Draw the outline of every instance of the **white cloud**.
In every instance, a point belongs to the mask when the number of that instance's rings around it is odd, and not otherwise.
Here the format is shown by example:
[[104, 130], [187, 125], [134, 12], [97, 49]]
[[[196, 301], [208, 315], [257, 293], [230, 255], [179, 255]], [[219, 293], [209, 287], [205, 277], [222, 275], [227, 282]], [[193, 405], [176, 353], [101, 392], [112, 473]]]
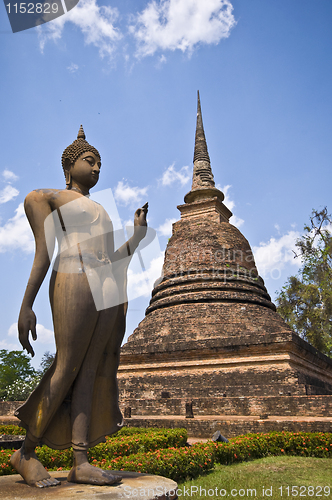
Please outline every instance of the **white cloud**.
[[19, 177], [11, 171], [9, 169], [5, 169], [2, 173], [2, 175], [5, 181], [9, 183], [12, 182], [13, 182], [19, 179]]
[[217, 189], [218, 189], [223, 192], [225, 197], [223, 202], [231, 212], [235, 206], [235, 203], [230, 197], [229, 191], [232, 186], [231, 185], [227, 185], [223, 187], [222, 187], [218, 184], [216, 185]]
[[[40, 343], [44, 344], [48, 344], [54, 342], [54, 333], [53, 331], [46, 328], [41, 324], [37, 323], [36, 326], [37, 338], [39, 342]], [[14, 337], [18, 338], [18, 325], [17, 323], [13, 323], [8, 330], [8, 331], [7, 335], [10, 337], [14, 338]], [[17, 346], [14, 348], [17, 349]], [[7, 341], [2, 341], [5, 342]]]
[[[21, 350], [23, 348], [22, 347], [18, 339], [18, 336], [17, 323], [14, 323], [9, 329], [7, 335], [11, 337], [13, 337], [9, 340], [5, 339], [0, 340], [0, 349], [5, 349], [9, 351], [17, 350]], [[15, 337], [16, 339], [16, 343], [14, 343], [13, 338]]]
[[18, 325], [17, 323], [13, 323], [8, 330], [7, 334], [9, 335], [7, 336], [15, 337], [13, 336], [18, 336]]
[[150, 297], [155, 281], [161, 276], [162, 268], [164, 260], [164, 252], [160, 251], [159, 255], [150, 261], [150, 264], [148, 269], [144, 271], [135, 273], [129, 267], [128, 272], [128, 299], [131, 300], [137, 297], [143, 296]]
[[77, 64], [73, 63], [72, 63], [66, 68], [70, 71], [68, 72], [75, 73], [79, 68], [79, 66]]
[[166, 219], [164, 223], [159, 226], [157, 230], [163, 236], [171, 236], [172, 234], [172, 224], [176, 222], [178, 220], [174, 218], [171, 219]]
[[240, 228], [244, 222], [244, 220], [240, 218], [235, 215], [233, 215], [230, 219], [230, 223], [234, 226], [238, 228]]
[[279, 279], [281, 272], [286, 266], [290, 264], [296, 267], [296, 272], [301, 264], [301, 259], [295, 259], [293, 251], [297, 250], [295, 244], [297, 239], [300, 237], [300, 233], [296, 231], [289, 231], [288, 233], [277, 238], [271, 237], [268, 242], [262, 242], [257, 246], [252, 248], [254, 254], [256, 265], [260, 275], [264, 278], [271, 277], [274, 279]]
[[48, 329], [41, 324], [37, 323], [36, 328], [37, 334], [37, 338], [40, 343], [45, 344], [53, 343], [54, 341], [54, 333], [53, 331]]
[[[223, 202], [229, 210], [233, 211], [234, 207], [235, 207], [235, 203], [230, 197], [229, 191], [232, 186], [231, 185], [227, 185], [223, 187], [219, 185], [215, 186], [224, 193], [225, 197]], [[230, 223], [238, 228], [244, 223], [244, 220], [240, 218], [235, 215], [233, 215], [230, 219]]]
[[148, 187], [141, 188], [137, 187], [131, 187], [126, 183], [119, 181], [115, 189], [114, 198], [118, 203], [126, 206], [131, 205], [138, 204], [142, 199], [142, 198], [146, 196], [148, 189]]
[[0, 204], [3, 204], [14, 199], [14, 198], [18, 196], [19, 192], [18, 190], [9, 184], [5, 188], [0, 191]]
[[17, 249], [21, 249], [26, 253], [32, 253], [35, 247], [33, 235], [24, 212], [23, 203], [21, 203], [16, 210], [15, 216], [7, 221], [4, 226], [0, 226], [0, 253]]
[[161, 182], [163, 186], [169, 186], [175, 183], [180, 183], [182, 187], [183, 186], [190, 180], [190, 170], [188, 166], [183, 166], [180, 170], [176, 171], [174, 167], [174, 164], [170, 165], [163, 174], [162, 179], [161, 177]]
[[97, 0], [80, 0], [80, 2], [71, 10], [64, 15], [39, 27], [40, 48], [43, 51], [45, 45], [48, 40], [58, 41], [61, 37], [65, 23], [70, 22], [80, 28], [84, 36], [85, 45], [93, 45], [98, 48], [100, 56], [104, 57], [105, 55], [112, 56], [117, 42], [122, 38], [122, 34], [114, 25], [117, 20], [119, 15], [117, 9], [109, 6], [97, 6]]
[[322, 227], [332, 234], [332, 222], [330, 224], [329, 222], [326, 226]]
[[158, 49], [165, 50], [178, 50], [192, 52], [196, 45], [200, 43], [211, 44], [216, 44], [223, 38], [227, 38], [236, 23], [232, 13], [233, 7], [230, 0], [152, 0], [142, 12], [137, 15], [136, 23], [130, 27], [130, 31], [135, 37], [138, 45], [137, 56], [142, 57], [154, 54]]
[[[178, 49], [189, 54], [200, 44], [218, 44], [220, 40], [229, 36], [232, 28], [236, 25], [231, 0], [150, 0], [145, 3], [146, 7], [138, 13], [131, 16], [131, 24], [129, 25], [124, 21], [123, 28], [119, 29], [119, 24], [126, 18], [121, 19], [117, 8], [106, 5], [99, 6], [96, 0], [81, 0], [78, 4], [64, 15], [37, 28], [39, 37], [40, 48], [43, 53], [45, 45], [49, 40], [57, 42], [61, 39], [65, 24], [71, 23], [80, 29], [83, 33], [85, 44], [91, 44], [98, 48], [101, 57], [108, 56], [112, 57], [121, 39], [127, 36], [133, 36], [136, 43], [136, 57], [142, 57], [152, 55], [158, 50], [174, 50]], [[162, 53], [157, 64], [162, 65], [167, 59]], [[69, 71], [76, 71], [75, 67], [69, 66]], [[124, 59], [129, 58], [128, 54], [124, 53]]]
[[7, 334], [9, 335], [7, 336], [13, 337], [18, 336], [18, 325], [17, 323], [13, 323], [8, 330]]

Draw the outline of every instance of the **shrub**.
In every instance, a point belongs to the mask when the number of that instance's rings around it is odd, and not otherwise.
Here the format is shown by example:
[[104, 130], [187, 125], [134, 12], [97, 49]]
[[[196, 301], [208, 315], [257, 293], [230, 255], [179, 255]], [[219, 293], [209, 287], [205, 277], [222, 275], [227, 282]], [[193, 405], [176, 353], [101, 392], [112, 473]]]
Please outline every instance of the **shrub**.
[[106, 456], [112, 457], [125, 456], [141, 452], [151, 452], [155, 450], [173, 447], [179, 448], [185, 446], [187, 439], [187, 431], [184, 429], [170, 429], [166, 430], [162, 429], [157, 431], [136, 434], [126, 435], [123, 433], [118, 434], [116, 438], [112, 436], [107, 439], [106, 443], [102, 443], [89, 450], [89, 454], [98, 460], [100, 460]]
[[6, 449], [4, 450], [0, 450], [0, 476], [5, 475], [13, 474], [17, 472], [13, 470], [13, 469], [10, 463], [10, 457], [13, 453], [14, 450]]
[[[105, 469], [120, 470], [128, 470], [161, 475], [177, 481], [181, 481], [199, 476], [213, 469], [215, 463], [227, 465], [234, 463], [263, 457], [269, 455], [293, 455], [328, 458], [332, 456], [332, 433], [310, 433], [272, 432], [268, 434], [249, 434], [230, 439], [230, 443], [218, 443], [210, 442], [196, 444], [189, 448], [185, 446], [187, 439], [187, 431], [183, 429], [132, 429], [124, 428], [117, 434], [107, 438], [106, 443], [100, 444], [89, 450], [89, 460], [92, 464]], [[36, 449], [37, 456], [48, 470], [69, 469], [73, 463], [72, 450], [52, 450], [44, 445]], [[0, 475], [15, 473], [8, 462], [13, 450], [2, 450], [0, 457]], [[20, 428], [12, 426], [8, 426], [9, 433], [14, 434]]]
[[21, 427], [14, 425], [0, 425], [0, 436], [1, 434], [16, 435], [24, 435], [26, 434], [26, 430], [22, 427]]
[[[94, 460], [101, 461], [106, 459], [110, 460], [116, 457], [133, 455], [138, 452], [142, 453], [151, 452], [157, 449], [162, 449], [172, 447], [183, 447], [187, 440], [187, 431], [184, 429], [149, 429], [148, 431], [144, 429], [137, 429], [139, 432], [128, 432], [126, 428], [121, 430], [116, 434], [106, 438], [106, 443], [102, 443], [89, 450], [88, 455], [90, 463]], [[73, 454], [71, 448], [64, 450], [54, 450], [46, 446], [36, 447], [36, 454], [38, 458], [45, 467], [50, 470], [56, 470], [59, 468], [71, 468], [73, 460]], [[15, 434], [24, 429], [14, 426], [7, 426], [8, 431], [7, 434]], [[9, 468], [4, 468], [5, 473], [0, 469], [0, 475], [15, 473], [9, 464]], [[9, 452], [12, 454], [13, 450]], [[6, 426], [1, 427], [6, 428]]]
[[325, 458], [332, 457], [332, 433], [304, 433], [302, 432], [294, 433], [282, 431], [283, 432], [273, 432], [266, 434], [249, 434], [230, 439], [229, 443], [224, 443], [216, 445], [216, 462], [223, 464], [227, 464], [264, 457], [268, 455], [276, 456], [279, 455], [295, 455]]
[[185, 447], [181, 448], [172, 448], [157, 450], [153, 452], [143, 453], [122, 457], [115, 458], [110, 460], [104, 459], [100, 461], [95, 459], [91, 462], [98, 467], [114, 470], [124, 470], [148, 473], [159, 475], [178, 481], [195, 478], [210, 471], [214, 466], [215, 445], [208, 443], [203, 444], [199, 443], [189, 448]]

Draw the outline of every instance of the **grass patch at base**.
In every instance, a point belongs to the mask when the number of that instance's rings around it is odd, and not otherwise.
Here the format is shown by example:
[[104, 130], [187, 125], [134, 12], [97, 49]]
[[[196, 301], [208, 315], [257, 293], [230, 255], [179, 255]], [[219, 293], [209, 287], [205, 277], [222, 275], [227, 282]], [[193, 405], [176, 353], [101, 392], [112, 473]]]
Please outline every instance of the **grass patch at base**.
[[332, 499], [332, 459], [306, 457], [284, 456], [267, 457], [248, 462], [237, 463], [229, 466], [217, 464], [215, 469], [206, 475], [190, 481], [179, 483], [180, 496], [184, 497], [213, 499], [230, 498], [250, 498], [254, 500], [279, 500], [287, 498], [319, 498]]

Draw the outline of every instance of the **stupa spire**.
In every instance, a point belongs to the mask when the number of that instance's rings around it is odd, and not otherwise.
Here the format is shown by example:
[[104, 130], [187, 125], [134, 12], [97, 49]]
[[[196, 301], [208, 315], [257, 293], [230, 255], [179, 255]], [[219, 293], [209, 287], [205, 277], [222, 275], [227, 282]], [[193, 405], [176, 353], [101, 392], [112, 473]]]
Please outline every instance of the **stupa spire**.
[[210, 160], [208, 152], [203, 124], [201, 108], [199, 90], [197, 96], [197, 112], [196, 131], [195, 138], [194, 163], [199, 160], [206, 161], [210, 164]]
[[212, 173], [205, 135], [203, 124], [199, 91], [197, 93], [197, 116], [195, 140], [194, 159], [194, 167], [193, 176], [192, 191], [197, 189], [209, 187], [215, 187], [214, 177]]
[[[197, 93], [197, 115], [195, 139], [193, 174], [191, 191], [184, 196], [185, 205], [178, 207], [181, 212], [181, 217], [186, 216], [196, 215], [198, 208], [197, 202], [201, 202], [205, 200], [204, 205], [204, 209], [201, 214], [210, 212], [206, 204], [208, 199], [212, 204], [210, 208], [215, 212], [218, 220], [223, 220], [228, 222], [232, 214], [223, 203], [224, 195], [215, 185], [214, 177], [212, 172], [205, 134], [203, 124], [200, 99], [199, 90]], [[217, 204], [215, 208], [211, 207]]]

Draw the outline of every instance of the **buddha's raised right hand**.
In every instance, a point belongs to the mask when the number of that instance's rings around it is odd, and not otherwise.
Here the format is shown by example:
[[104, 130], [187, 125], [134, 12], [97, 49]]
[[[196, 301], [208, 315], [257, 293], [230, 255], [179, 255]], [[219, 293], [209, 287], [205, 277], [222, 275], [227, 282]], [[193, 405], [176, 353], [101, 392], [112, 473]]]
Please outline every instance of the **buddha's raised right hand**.
[[26, 349], [29, 354], [33, 357], [35, 353], [30, 343], [29, 338], [29, 333], [31, 330], [31, 334], [34, 341], [37, 339], [36, 326], [36, 318], [35, 314], [32, 309], [33, 308], [27, 307], [22, 307], [20, 313], [18, 321], [19, 340], [23, 348]]

